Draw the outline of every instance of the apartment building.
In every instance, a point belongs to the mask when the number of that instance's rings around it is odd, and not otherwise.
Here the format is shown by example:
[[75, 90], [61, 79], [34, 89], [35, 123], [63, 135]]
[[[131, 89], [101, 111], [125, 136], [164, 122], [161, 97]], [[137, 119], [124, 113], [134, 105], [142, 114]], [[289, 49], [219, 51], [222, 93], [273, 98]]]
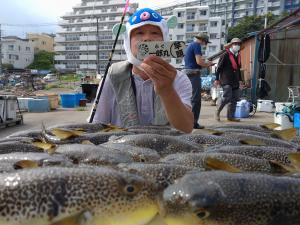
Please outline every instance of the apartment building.
[[6, 37], [2, 37], [1, 44], [2, 42], [2, 63], [5, 64], [10, 64], [14, 66], [14, 68], [19, 69], [24, 69], [32, 63], [34, 59], [34, 48], [31, 42], [27, 39], [22, 39], [18, 37], [14, 36], [8, 36]]
[[33, 44], [34, 48], [34, 52], [36, 53], [40, 51], [54, 52], [54, 37], [47, 34], [27, 33], [26, 38]]
[[[78, 71], [96, 71], [98, 58], [99, 56], [99, 73], [104, 74], [107, 63], [115, 38], [112, 33], [112, 29], [114, 25], [120, 22], [124, 6], [124, 0], [82, 0], [81, 3], [73, 7], [73, 12], [67, 14], [62, 17], [63, 21], [60, 22], [60, 28], [55, 39], [55, 51], [57, 54], [55, 57], [56, 63], [55, 67], [59, 70]], [[123, 48], [123, 41], [121, 35], [117, 43], [113, 59], [113, 62], [120, 61], [126, 59], [126, 54]], [[138, 4], [131, 4], [131, 10], [135, 10], [138, 6]], [[97, 20], [98, 22], [98, 35], [97, 35]], [[99, 45], [99, 54], [97, 57], [98, 47]]]
[[[195, 6], [193, 7], [189, 7], [177, 8], [173, 9], [172, 14], [178, 17], [178, 23], [175, 29], [170, 30], [170, 35], [173, 40], [181, 41], [185, 41], [187, 44], [193, 41], [195, 34], [196, 36], [199, 32], [209, 34], [211, 43], [205, 48], [204, 46], [202, 49], [204, 56], [210, 56], [215, 54], [220, 51], [224, 42], [224, 30], [222, 30], [222, 21], [221, 17], [211, 17], [210, 14], [209, 6]], [[172, 64], [177, 67], [181, 67], [182, 61], [181, 59], [173, 60], [172, 58]]]
[[292, 11], [298, 9], [300, 6], [300, 0], [195, 0], [191, 0], [184, 3], [171, 5], [157, 9], [163, 16], [167, 16], [171, 14], [174, 9], [180, 7], [203, 6], [209, 6], [210, 16], [215, 17], [220, 17], [224, 20], [226, 20], [227, 26], [230, 27], [236, 25], [239, 21], [241, 19], [246, 16], [257, 15], [263, 15], [269, 12], [278, 15], [284, 11]]

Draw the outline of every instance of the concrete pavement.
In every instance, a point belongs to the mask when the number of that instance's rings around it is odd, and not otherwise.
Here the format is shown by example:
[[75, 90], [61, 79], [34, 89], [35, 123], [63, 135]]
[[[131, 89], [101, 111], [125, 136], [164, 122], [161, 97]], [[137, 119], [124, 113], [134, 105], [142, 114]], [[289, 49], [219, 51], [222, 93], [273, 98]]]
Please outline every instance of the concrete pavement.
[[[79, 111], [75, 109], [60, 109], [53, 111], [45, 113], [24, 113], [24, 124], [2, 129], [0, 129], [0, 138], [3, 138], [11, 134], [16, 132], [34, 129], [40, 129], [43, 123], [47, 127], [57, 124], [68, 123], [84, 123], [88, 117], [90, 112], [91, 104], [89, 104], [86, 111]], [[203, 102], [201, 111], [200, 120], [199, 119], [200, 124], [206, 126], [213, 125], [217, 123], [214, 119], [215, 106], [210, 106], [210, 102]], [[257, 112], [254, 117], [247, 118], [241, 120], [241, 123], [246, 124], [260, 124], [273, 122], [273, 113], [267, 113]], [[229, 122], [225, 122], [226, 120], [225, 116], [226, 108], [221, 112], [221, 120], [220, 124], [230, 124]]]

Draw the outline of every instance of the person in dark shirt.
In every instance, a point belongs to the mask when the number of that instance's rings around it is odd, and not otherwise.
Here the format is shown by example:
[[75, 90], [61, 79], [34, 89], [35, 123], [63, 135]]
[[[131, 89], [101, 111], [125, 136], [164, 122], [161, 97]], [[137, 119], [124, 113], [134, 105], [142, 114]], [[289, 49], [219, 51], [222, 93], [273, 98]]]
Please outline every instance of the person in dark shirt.
[[228, 104], [227, 117], [227, 121], [238, 122], [241, 120], [234, 118], [237, 102], [240, 96], [240, 89], [243, 85], [241, 74], [241, 59], [240, 52], [241, 40], [237, 38], [233, 38], [225, 52], [220, 58], [217, 67], [216, 73], [216, 77], [215, 86], [222, 86], [223, 90], [223, 96], [221, 102], [216, 111], [215, 118], [218, 121], [220, 121], [220, 113], [226, 104]]
[[192, 84], [192, 109], [194, 116], [194, 129], [202, 129], [205, 127], [198, 124], [199, 119], [201, 107], [201, 69], [209, 67], [215, 64], [210, 61], [206, 62], [202, 55], [201, 46], [205, 46], [209, 43], [209, 39], [207, 35], [200, 33], [195, 38], [194, 42], [190, 43], [185, 52], [184, 60], [185, 64], [185, 71], [189, 78]]

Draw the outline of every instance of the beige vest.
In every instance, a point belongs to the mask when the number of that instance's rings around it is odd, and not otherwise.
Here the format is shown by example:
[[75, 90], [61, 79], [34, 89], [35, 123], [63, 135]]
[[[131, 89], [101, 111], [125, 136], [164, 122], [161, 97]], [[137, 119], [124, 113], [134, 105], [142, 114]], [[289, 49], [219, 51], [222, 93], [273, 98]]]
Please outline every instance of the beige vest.
[[[136, 99], [134, 93], [131, 81], [131, 68], [132, 70], [131, 64], [127, 61], [123, 61], [116, 63], [112, 64], [109, 70], [108, 75], [112, 83], [113, 88], [116, 95], [117, 106], [119, 111], [120, 117], [122, 124], [122, 126], [126, 127], [140, 125], [137, 109], [136, 103]], [[154, 102], [154, 118], [151, 125], [166, 125], [169, 123], [165, 114], [163, 106], [158, 95], [155, 95]]]

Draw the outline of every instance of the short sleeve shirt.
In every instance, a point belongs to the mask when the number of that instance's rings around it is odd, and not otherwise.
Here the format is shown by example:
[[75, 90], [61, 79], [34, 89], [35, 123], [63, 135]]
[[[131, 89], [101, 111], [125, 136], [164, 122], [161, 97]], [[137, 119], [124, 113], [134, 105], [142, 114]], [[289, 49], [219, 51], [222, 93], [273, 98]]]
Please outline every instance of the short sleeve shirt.
[[[134, 80], [136, 88], [136, 96], [137, 108], [139, 120], [141, 125], [150, 125], [153, 120], [154, 116], [154, 96], [155, 94], [153, 84], [151, 80], [143, 80], [141, 77], [134, 75]], [[107, 124], [110, 123], [118, 126], [122, 125], [117, 105], [116, 96], [110, 79], [107, 76], [103, 89], [97, 108], [95, 116], [93, 122], [96, 123], [98, 122]], [[192, 88], [191, 83], [186, 74], [179, 71], [178, 70], [173, 85], [183, 104], [191, 107]]]
[[184, 60], [185, 62], [185, 68], [190, 69], [201, 69], [201, 66], [198, 65], [196, 61], [196, 55], [202, 55], [201, 46], [200, 44], [196, 42], [191, 42], [187, 48], [186, 48]]

